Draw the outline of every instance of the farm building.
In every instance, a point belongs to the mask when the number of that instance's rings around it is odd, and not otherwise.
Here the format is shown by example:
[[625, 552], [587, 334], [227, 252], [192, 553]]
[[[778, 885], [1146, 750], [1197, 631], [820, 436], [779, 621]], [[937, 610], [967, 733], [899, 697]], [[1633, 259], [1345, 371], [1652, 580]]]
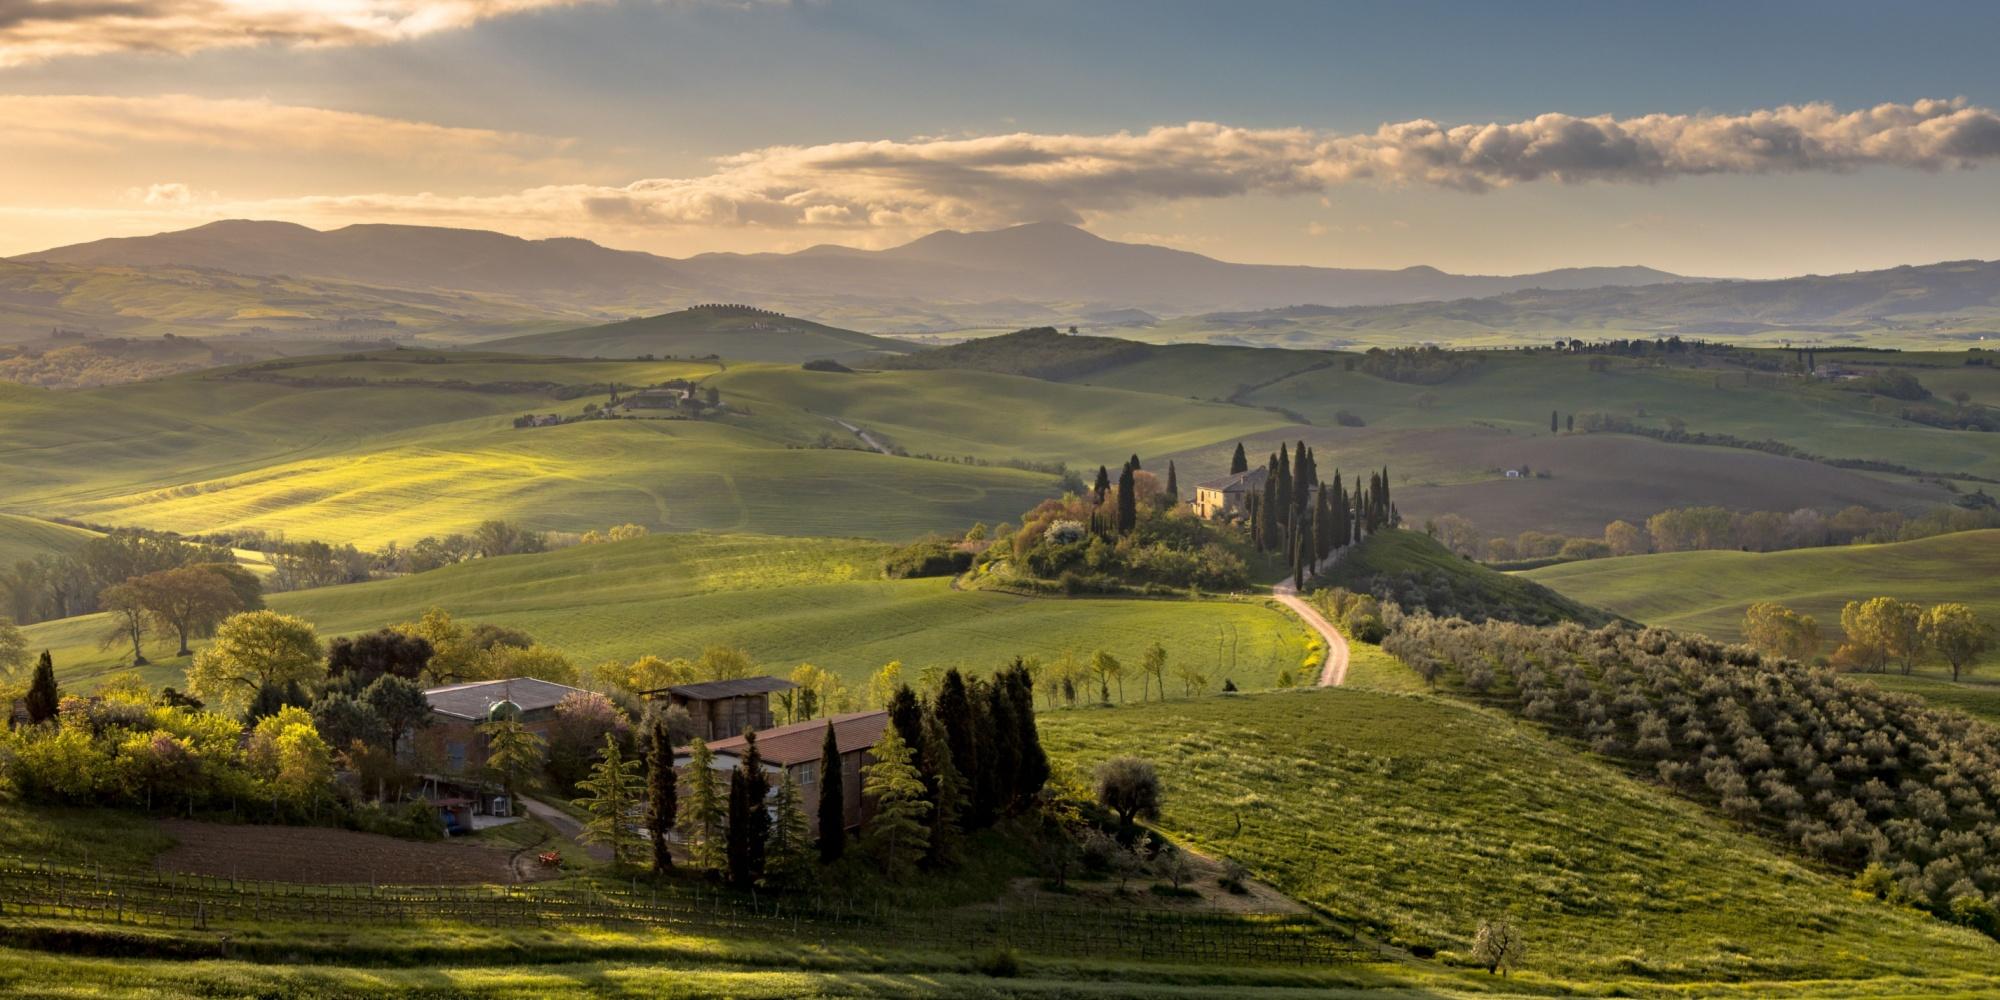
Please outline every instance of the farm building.
[[651, 388], [635, 392], [621, 399], [622, 405], [629, 409], [674, 409], [680, 407], [688, 397], [691, 390], [678, 388]]
[[[881, 738], [888, 724], [888, 712], [872, 711], [819, 719], [758, 731], [757, 746], [775, 790], [783, 773], [789, 772], [800, 788], [802, 805], [814, 837], [818, 837], [819, 774], [826, 727], [831, 723], [841, 760], [846, 826], [850, 831], [861, 827], [870, 811], [862, 796], [862, 767], [870, 761], [869, 752]], [[714, 769], [725, 772], [738, 767], [747, 742], [740, 736], [709, 743], [715, 755]], [[691, 759], [685, 747], [676, 754], [676, 769], [684, 772]], [[683, 780], [678, 785], [685, 795], [692, 783]]]
[[711, 741], [739, 735], [746, 730], [762, 730], [770, 728], [774, 721], [768, 700], [771, 692], [789, 690], [796, 686], [791, 682], [777, 677], [760, 676], [677, 685], [642, 693], [649, 700], [663, 700], [686, 709], [701, 739]]
[[568, 695], [585, 693], [580, 689], [532, 678], [514, 678], [453, 685], [425, 690], [432, 712], [432, 725], [418, 731], [412, 745], [419, 758], [438, 761], [446, 775], [477, 775], [484, 767], [486, 759], [485, 738], [475, 728], [500, 714], [511, 714], [529, 731], [546, 739], [553, 722], [555, 707]]
[[1210, 519], [1247, 513], [1246, 497], [1260, 493], [1269, 474], [1268, 468], [1260, 466], [1230, 476], [1197, 484], [1192, 507], [1198, 515]]

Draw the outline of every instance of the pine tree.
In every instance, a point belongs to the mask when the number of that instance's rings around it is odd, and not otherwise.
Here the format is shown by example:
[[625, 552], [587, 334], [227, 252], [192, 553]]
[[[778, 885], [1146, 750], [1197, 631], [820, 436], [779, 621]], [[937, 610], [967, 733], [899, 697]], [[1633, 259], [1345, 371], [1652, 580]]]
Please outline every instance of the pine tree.
[[1248, 471], [1248, 464], [1247, 455], [1243, 444], [1239, 441], [1234, 451], [1229, 474], [1234, 475]]
[[924, 797], [924, 787], [919, 770], [911, 763], [911, 751], [893, 727], [885, 727], [883, 737], [872, 750], [873, 761], [863, 769], [864, 794], [873, 800], [875, 809], [867, 828], [869, 845], [881, 861], [885, 875], [895, 879], [912, 870], [928, 849], [929, 832], [924, 821], [933, 806]]
[[1174, 462], [1170, 459], [1165, 489], [1166, 502], [1169, 507], [1179, 506], [1179, 495], [1176, 470]]
[[649, 764], [648, 799], [645, 822], [651, 839], [654, 871], [658, 873], [670, 872], [673, 866], [669, 844], [669, 833], [676, 824], [678, 803], [677, 778], [674, 767], [674, 755], [670, 735], [664, 722], [656, 722], [652, 728]]
[[966, 806], [966, 782], [952, 760], [944, 727], [934, 711], [924, 715], [925, 753], [920, 762], [922, 769], [929, 778], [933, 808], [930, 818], [929, 858], [935, 863], [948, 863], [954, 860], [957, 846], [963, 835], [961, 818]]
[[546, 759], [546, 743], [540, 736], [526, 730], [518, 720], [504, 718], [479, 725], [477, 730], [487, 741], [485, 769], [489, 777], [498, 780], [510, 803], [517, 803], [516, 792], [518, 787], [543, 770]]
[[588, 776], [577, 784], [586, 794], [571, 801], [590, 815], [579, 839], [586, 843], [602, 844], [610, 848], [618, 863], [636, 863], [642, 853], [642, 843], [634, 823], [639, 798], [643, 791], [642, 760], [625, 759], [613, 734], [606, 733], [600, 759]]
[[818, 778], [819, 794], [817, 813], [819, 826], [818, 837], [819, 855], [823, 863], [830, 863], [839, 859], [844, 853], [846, 841], [846, 817], [842, 762], [833, 725], [830, 720], [826, 725]]
[[58, 713], [60, 702], [60, 694], [54, 673], [51, 653], [45, 650], [41, 653], [25, 698], [25, 706], [31, 722], [40, 723], [54, 718]]
[[1136, 526], [1137, 513], [1136, 500], [1135, 475], [1133, 467], [1128, 466], [1121, 474], [1118, 486], [1117, 521], [1117, 530], [1120, 535], [1129, 534]]
[[776, 814], [769, 838], [764, 877], [765, 884], [780, 888], [796, 888], [805, 884], [811, 873], [812, 846], [809, 823], [802, 804], [802, 792], [788, 767], [780, 782], [773, 807]]
[[699, 736], [691, 742], [691, 760], [686, 773], [691, 786], [684, 807], [678, 810], [678, 828], [682, 842], [686, 845], [689, 863], [696, 871], [717, 872], [725, 869], [727, 861], [723, 836], [726, 817], [723, 794], [717, 787], [713, 752]]

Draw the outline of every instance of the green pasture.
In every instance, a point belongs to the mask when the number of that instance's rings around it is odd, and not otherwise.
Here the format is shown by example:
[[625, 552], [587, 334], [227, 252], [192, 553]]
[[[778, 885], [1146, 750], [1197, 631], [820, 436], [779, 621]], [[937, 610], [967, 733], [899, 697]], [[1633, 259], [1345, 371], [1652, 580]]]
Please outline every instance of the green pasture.
[[[740, 647], [773, 672], [783, 674], [806, 661], [840, 674], [857, 692], [880, 665], [899, 659], [913, 675], [927, 665], [958, 666], [985, 673], [1019, 655], [1052, 659], [1069, 653], [1085, 660], [1100, 648], [1134, 665], [1154, 641], [1167, 647], [1172, 663], [1201, 662], [1219, 687], [1225, 677], [1244, 688], [1267, 688], [1306, 659], [1310, 638], [1291, 614], [1257, 601], [1026, 597], [992, 591], [954, 591], [948, 579], [886, 580], [880, 574], [887, 546], [866, 541], [728, 536], [653, 536], [644, 539], [467, 563], [405, 578], [270, 596], [270, 607], [314, 621], [324, 637], [360, 632], [416, 618], [433, 605], [467, 621], [512, 625], [565, 652], [581, 666], [650, 654], [693, 657], [715, 643]], [[83, 687], [125, 668], [120, 650], [101, 650], [97, 639], [111, 627], [106, 615], [93, 615], [35, 625], [26, 630], [34, 647], [52, 649], [63, 683]], [[157, 642], [159, 658], [142, 672], [152, 683], [179, 685], [187, 661]]]
[[0, 568], [12, 567], [16, 562], [45, 555], [60, 555], [74, 550], [95, 536], [94, 532], [48, 521], [17, 515], [0, 513]]

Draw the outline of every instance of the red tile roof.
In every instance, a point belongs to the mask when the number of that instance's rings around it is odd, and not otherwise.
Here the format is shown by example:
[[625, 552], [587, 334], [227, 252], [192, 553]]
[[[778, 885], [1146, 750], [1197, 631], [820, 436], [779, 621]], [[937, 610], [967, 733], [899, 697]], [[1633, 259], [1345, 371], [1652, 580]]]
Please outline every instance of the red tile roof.
[[[789, 766], [820, 760], [826, 726], [832, 724], [840, 754], [872, 748], [881, 738], [888, 723], [888, 712], [874, 711], [812, 720], [760, 731], [756, 735], [760, 755], [769, 763], [780, 766]], [[739, 736], [713, 742], [708, 745], [717, 755], [740, 756], [746, 744], [745, 738]]]

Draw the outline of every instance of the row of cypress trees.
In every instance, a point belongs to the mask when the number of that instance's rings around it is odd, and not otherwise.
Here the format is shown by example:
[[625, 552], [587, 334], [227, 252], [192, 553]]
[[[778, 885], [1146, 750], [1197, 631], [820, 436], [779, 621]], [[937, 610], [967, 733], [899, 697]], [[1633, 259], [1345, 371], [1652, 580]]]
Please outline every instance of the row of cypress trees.
[[[1305, 442], [1299, 441], [1295, 449], [1286, 444], [1269, 456], [1263, 490], [1246, 498], [1252, 539], [1259, 552], [1282, 552], [1290, 561], [1295, 579], [1302, 586], [1305, 572], [1337, 550], [1400, 520], [1391, 499], [1388, 466], [1370, 474], [1365, 485], [1358, 481], [1350, 493], [1338, 468], [1330, 485], [1320, 479], [1315, 455]], [[1238, 444], [1232, 460], [1232, 475], [1249, 470], [1244, 445]]]

